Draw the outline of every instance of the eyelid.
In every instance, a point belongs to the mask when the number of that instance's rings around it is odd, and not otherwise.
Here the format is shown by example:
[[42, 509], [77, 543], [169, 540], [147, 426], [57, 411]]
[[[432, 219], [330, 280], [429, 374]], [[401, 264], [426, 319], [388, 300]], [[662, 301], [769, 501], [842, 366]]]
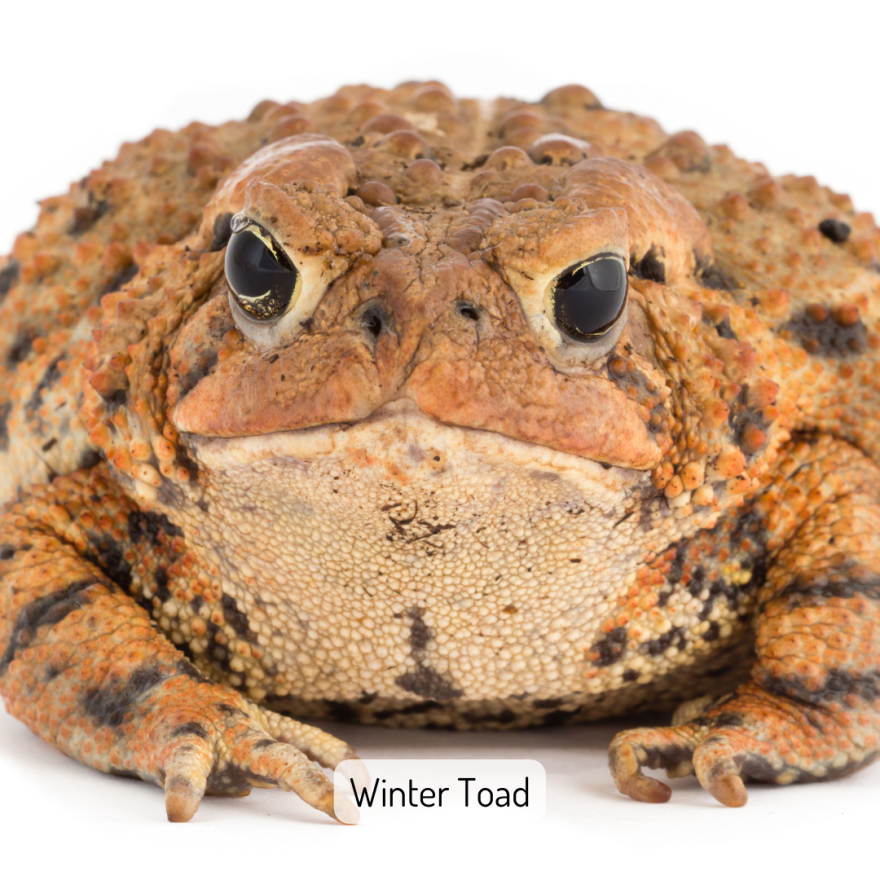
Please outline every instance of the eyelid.
[[577, 264], [564, 270], [556, 278], [562, 277], [562, 276], [582, 269], [591, 264], [603, 259], [613, 258], [623, 266], [624, 274], [626, 274], [626, 267], [625, 260], [619, 254], [612, 252], [603, 252], [592, 256]]

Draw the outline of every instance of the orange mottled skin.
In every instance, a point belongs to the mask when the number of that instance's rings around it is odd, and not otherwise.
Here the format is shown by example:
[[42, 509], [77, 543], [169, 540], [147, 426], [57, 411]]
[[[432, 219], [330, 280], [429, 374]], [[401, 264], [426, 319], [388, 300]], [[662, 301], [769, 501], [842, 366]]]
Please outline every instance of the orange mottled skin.
[[[626, 730], [611, 743], [611, 769], [620, 791], [640, 800], [665, 801], [670, 791], [641, 768], [693, 774], [722, 804], [744, 805], [748, 778], [786, 783], [834, 778], [870, 763], [880, 755], [880, 442], [880, 236], [872, 217], [810, 178], [777, 177], [688, 131], [669, 136], [651, 119], [605, 109], [583, 86], [560, 87], [538, 103], [459, 100], [439, 83], [406, 83], [391, 90], [354, 86], [313, 104], [262, 102], [246, 121], [153, 133], [43, 206], [39, 222], [0, 264], [0, 691], [8, 710], [51, 744], [90, 766], [164, 785], [169, 819], [187, 821], [204, 793], [243, 794], [253, 785], [281, 785], [333, 817], [332, 788], [312, 762], [330, 767], [355, 754], [348, 745], [289, 716], [347, 714], [368, 722], [506, 727], [678, 707], [669, 728]], [[242, 211], [270, 231], [302, 276], [301, 292], [277, 323], [258, 325], [238, 308], [223, 273], [231, 216]], [[561, 272], [600, 252], [625, 260], [629, 283], [627, 311], [603, 342], [575, 343], [556, 328], [546, 294]]]

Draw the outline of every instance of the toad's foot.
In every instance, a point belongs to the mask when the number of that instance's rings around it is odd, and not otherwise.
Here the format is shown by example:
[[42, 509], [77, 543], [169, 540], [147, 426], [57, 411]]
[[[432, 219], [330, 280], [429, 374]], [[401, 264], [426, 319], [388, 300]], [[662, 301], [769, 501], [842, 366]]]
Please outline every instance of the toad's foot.
[[[768, 552], [762, 564], [748, 575], [755, 580], [754, 610], [755, 658], [750, 681], [725, 698], [697, 700], [680, 707], [670, 728], [632, 730], [619, 734], [610, 745], [611, 768], [619, 790], [638, 800], [657, 802], [669, 800], [669, 787], [642, 774], [641, 767], [666, 768], [671, 777], [695, 773], [702, 786], [724, 805], [741, 806], [747, 801], [746, 778], [783, 784], [829, 779], [850, 773], [880, 756], [880, 470], [855, 449], [831, 437], [817, 437], [813, 443], [795, 442], [789, 447], [784, 467], [788, 480], [774, 481], [750, 507], [738, 512], [733, 534], [762, 534]], [[697, 564], [694, 558], [683, 561], [684, 566]]]
[[[0, 691], [8, 711], [61, 751], [96, 769], [149, 780], [165, 788], [167, 813], [170, 821], [189, 821], [205, 793], [244, 795], [254, 786], [278, 786], [298, 793], [307, 803], [344, 823], [357, 822], [357, 811], [347, 803], [334, 813], [334, 787], [313, 762], [332, 768], [356, 755], [347, 744], [321, 731], [263, 709], [234, 690], [205, 677], [153, 624], [146, 610], [93, 561], [112, 551], [113, 564], [130, 587], [134, 560], [140, 560], [137, 574], [155, 588], [183, 547], [179, 537], [169, 544], [171, 524], [161, 518], [150, 520], [157, 532], [151, 537], [127, 500], [115, 496], [99, 467], [42, 488], [0, 521]], [[101, 498], [107, 514], [87, 531], [76, 514], [83, 493]]]
[[[334, 786], [313, 762], [313, 758], [326, 766], [335, 766], [342, 760], [356, 758], [354, 751], [343, 742], [316, 729], [260, 709], [237, 695], [227, 694], [219, 702], [214, 693], [199, 711], [165, 711], [147, 738], [156, 745], [148, 749], [138, 774], [165, 784], [167, 817], [172, 822], [187, 822], [195, 814], [204, 794], [239, 796], [247, 795], [253, 787], [278, 787], [297, 793], [305, 802], [344, 824], [357, 824], [358, 810], [345, 799], [340, 799], [334, 811]], [[214, 685], [207, 685], [213, 690], [226, 690]]]
[[672, 793], [667, 785], [642, 773], [642, 767], [665, 769], [671, 778], [695, 774], [702, 786], [725, 806], [742, 807], [748, 800], [744, 779], [784, 784], [829, 779], [845, 775], [875, 760], [880, 755], [873, 717], [857, 710], [862, 700], [861, 693], [839, 693], [840, 701], [822, 707], [774, 695], [751, 683], [727, 698], [696, 700], [685, 704], [677, 711], [671, 728], [637, 728], [619, 733], [610, 744], [610, 767], [619, 791], [637, 800], [656, 803], [668, 801]]

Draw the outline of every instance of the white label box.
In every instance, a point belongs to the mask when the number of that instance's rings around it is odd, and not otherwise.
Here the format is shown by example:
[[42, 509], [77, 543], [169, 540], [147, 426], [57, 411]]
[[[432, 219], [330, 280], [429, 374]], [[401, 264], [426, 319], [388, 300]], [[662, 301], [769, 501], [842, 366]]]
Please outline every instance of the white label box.
[[336, 814], [341, 820], [350, 824], [388, 824], [499, 825], [506, 826], [537, 822], [543, 817], [546, 805], [546, 774], [542, 764], [534, 760], [458, 760], [378, 759], [369, 761], [351, 760], [342, 762], [334, 772]]

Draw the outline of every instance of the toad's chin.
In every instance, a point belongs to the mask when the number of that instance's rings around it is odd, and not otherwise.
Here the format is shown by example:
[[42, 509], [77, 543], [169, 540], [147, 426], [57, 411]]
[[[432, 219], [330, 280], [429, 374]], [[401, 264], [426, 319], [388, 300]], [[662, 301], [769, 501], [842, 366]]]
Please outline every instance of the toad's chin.
[[536, 480], [562, 479], [575, 486], [597, 504], [619, 505], [625, 492], [643, 477], [642, 471], [601, 463], [488, 431], [444, 425], [422, 413], [413, 401], [404, 399], [388, 403], [367, 418], [355, 423], [343, 423], [256, 436], [221, 438], [185, 434], [181, 437], [198, 463], [211, 473], [246, 470], [271, 463], [278, 467], [300, 468], [325, 463], [360, 470], [373, 470], [375, 478], [403, 488], [448, 481], [455, 471], [520, 469]]

